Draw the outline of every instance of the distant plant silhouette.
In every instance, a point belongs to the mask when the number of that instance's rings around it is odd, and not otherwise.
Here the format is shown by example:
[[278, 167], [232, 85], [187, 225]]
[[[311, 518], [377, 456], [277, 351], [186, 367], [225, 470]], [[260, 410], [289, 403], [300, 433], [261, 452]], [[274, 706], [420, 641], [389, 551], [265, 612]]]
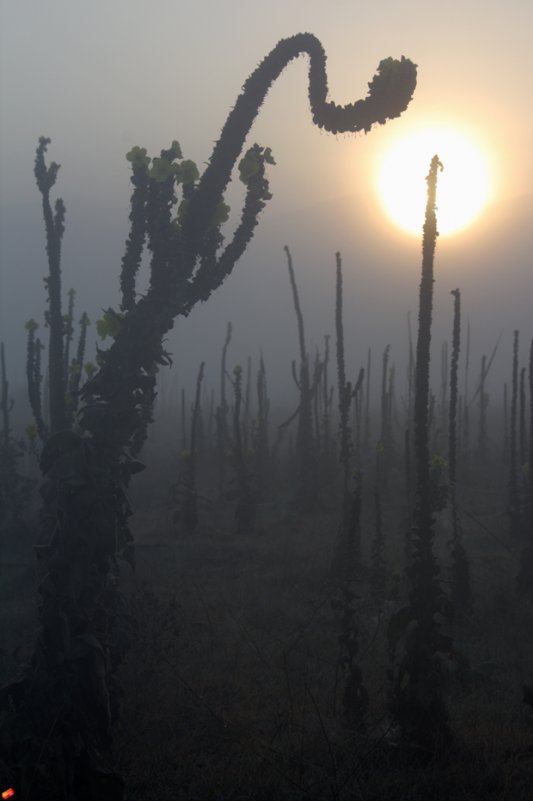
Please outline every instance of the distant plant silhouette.
[[219, 484], [218, 488], [220, 497], [223, 497], [225, 491], [226, 477], [226, 468], [227, 454], [230, 442], [229, 424], [228, 422], [229, 406], [227, 401], [226, 390], [227, 370], [226, 366], [227, 358], [227, 352], [231, 341], [232, 333], [232, 324], [228, 321], [226, 335], [221, 354], [220, 377], [220, 402], [215, 414], [216, 422], [216, 431], [217, 453], [219, 480]]
[[[75, 289], [70, 289], [67, 294], [68, 302], [66, 315], [62, 313], [61, 249], [65, 226], [65, 205], [61, 197], [56, 200], [53, 211], [49, 195], [56, 182], [60, 166], [53, 161], [48, 167], [44, 158], [51, 139], [40, 137], [35, 159], [34, 174], [42, 200], [43, 214], [45, 225], [48, 274], [44, 279], [47, 295], [47, 308], [45, 312], [45, 323], [49, 330], [47, 383], [45, 397], [42, 391], [43, 374], [41, 352], [45, 346], [36, 334], [39, 325], [32, 319], [26, 323], [27, 339], [27, 351], [26, 370], [29, 401], [34, 417], [35, 433], [43, 443], [49, 435], [72, 427], [79, 400], [79, 391], [84, 365], [87, 327], [91, 323], [85, 311], [79, 321], [80, 330], [76, 356], [71, 361], [70, 352], [74, 334], [74, 319]], [[29, 433], [33, 438], [34, 432], [30, 429]], [[48, 414], [43, 413], [46, 407]]]
[[297, 320], [299, 351], [299, 368], [297, 369], [295, 360], [292, 364], [292, 372], [294, 381], [298, 389], [299, 403], [296, 414], [298, 423], [296, 442], [296, 451], [298, 463], [298, 470], [297, 487], [293, 501], [294, 507], [303, 511], [310, 511], [316, 508], [319, 497], [318, 469], [316, 447], [312, 417], [313, 399], [318, 389], [318, 375], [312, 376], [309, 356], [306, 345], [304, 322], [290, 249], [285, 245], [285, 250], [295, 312]]
[[525, 540], [519, 572], [517, 578], [517, 589], [520, 594], [533, 597], [533, 340], [531, 340], [529, 352], [528, 371], [529, 401], [529, 431], [528, 462], [523, 465], [524, 481], [524, 522]]
[[168, 506], [174, 510], [173, 522], [179, 522], [186, 533], [194, 533], [198, 525], [198, 498], [196, 477], [198, 456], [197, 445], [200, 411], [201, 389], [204, 376], [205, 363], [201, 362], [197, 377], [195, 399], [193, 407], [188, 448], [183, 449], [181, 455], [183, 466], [183, 473], [179, 481], [169, 487], [168, 500]]
[[511, 393], [510, 421], [509, 460], [508, 510], [510, 521], [510, 533], [515, 540], [519, 539], [521, 526], [520, 491], [518, 468], [518, 444], [517, 440], [518, 434], [518, 378], [519, 346], [519, 331], [515, 330], [513, 340], [512, 370]]
[[452, 591], [455, 602], [464, 609], [470, 604], [471, 598], [470, 573], [469, 563], [463, 543], [462, 531], [457, 504], [457, 421], [458, 399], [458, 365], [460, 349], [461, 319], [461, 297], [459, 288], [452, 291], [454, 299], [454, 307], [452, 341], [452, 351], [450, 371], [450, 391], [448, 437], [448, 453], [450, 496], [452, 531], [449, 546], [452, 562]]
[[13, 535], [18, 535], [23, 514], [27, 506], [34, 482], [23, 475], [20, 470], [19, 461], [24, 454], [22, 444], [14, 438], [11, 422], [11, 413], [13, 409], [14, 402], [10, 396], [6, 362], [5, 347], [3, 341], [0, 345], [0, 413], [1, 417], [0, 440], [0, 547], [11, 541]]
[[[82, 407], [78, 415], [76, 432], [66, 430], [65, 386], [59, 280], [60, 245], [64, 224], [64, 207], [58, 202], [54, 216], [47, 201], [58, 167], [42, 168], [40, 178], [51, 272], [49, 285], [51, 338], [50, 347], [51, 435], [44, 445], [40, 463], [44, 479], [41, 548], [45, 577], [41, 583], [40, 630], [31, 663], [23, 677], [3, 690], [1, 745], [23, 801], [55, 801], [63, 796], [71, 801], [119, 801], [125, 797], [123, 781], [113, 768], [111, 753], [111, 724], [118, 714], [114, 676], [127, 644], [127, 613], [122, 608], [113, 569], [117, 555], [133, 561], [132, 535], [128, 523], [131, 512], [126, 490], [132, 476], [143, 467], [134, 457], [146, 435], [154, 400], [157, 368], [171, 361], [162, 344], [176, 317], [187, 314], [221, 285], [248, 245], [270, 193], [264, 167], [273, 160], [269, 149], [253, 145], [239, 162], [240, 177], [246, 187], [245, 205], [231, 241], [225, 246], [221, 227], [229, 211], [222, 198], [251, 126], [268, 91], [289, 61], [305, 51], [310, 57], [309, 96], [314, 123], [332, 132], [369, 131], [372, 125], [400, 115], [409, 104], [416, 84], [416, 66], [406, 58], [382, 60], [365, 99], [342, 107], [327, 101], [326, 57], [320, 42], [310, 34], [300, 34], [280, 41], [247, 79], [201, 178], [194, 163], [184, 159], [177, 141], [152, 160], [144, 148], [135, 147], [126, 155], [132, 168], [131, 225], [120, 277], [122, 298], [120, 310], [107, 309], [104, 325], [113, 341], [108, 350], [98, 352], [99, 369], [81, 389]], [[145, 247], [150, 253], [150, 278], [147, 290], [140, 296], [136, 293], [136, 279]]]
[[237, 534], [246, 535], [252, 533], [256, 514], [257, 495], [253, 482], [251, 473], [243, 440], [243, 425], [241, 411], [243, 403], [242, 380], [242, 367], [238, 365], [234, 368], [233, 375], [234, 405], [233, 412], [233, 430], [232, 459], [234, 465], [236, 490], [232, 494], [236, 501], [235, 514], [235, 530]]

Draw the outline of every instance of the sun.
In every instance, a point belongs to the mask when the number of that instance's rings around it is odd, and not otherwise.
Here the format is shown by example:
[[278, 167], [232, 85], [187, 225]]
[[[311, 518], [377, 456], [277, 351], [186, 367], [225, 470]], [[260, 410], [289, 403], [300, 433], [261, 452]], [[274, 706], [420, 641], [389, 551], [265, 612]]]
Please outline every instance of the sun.
[[380, 201], [386, 213], [394, 224], [408, 233], [421, 236], [424, 219], [427, 187], [425, 180], [432, 156], [438, 155], [444, 169], [439, 173], [437, 191], [437, 217], [439, 233], [443, 236], [455, 234], [470, 226], [480, 215], [492, 197], [493, 191], [489, 157], [483, 146], [468, 134], [455, 129], [437, 128], [424, 128], [415, 131], [392, 143], [380, 159], [377, 176], [377, 190]]

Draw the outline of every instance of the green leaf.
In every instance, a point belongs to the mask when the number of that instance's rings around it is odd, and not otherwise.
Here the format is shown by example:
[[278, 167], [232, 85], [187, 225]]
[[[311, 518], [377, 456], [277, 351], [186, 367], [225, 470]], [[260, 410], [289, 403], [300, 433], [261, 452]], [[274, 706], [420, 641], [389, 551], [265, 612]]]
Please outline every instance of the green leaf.
[[178, 165], [176, 165], [176, 175], [178, 183], [189, 184], [193, 183], [198, 179], [200, 174], [196, 165], [192, 160], [184, 160]]
[[158, 183], [162, 183], [178, 172], [179, 166], [171, 164], [167, 159], [159, 158], [154, 158], [152, 166], [149, 172], [150, 177]]
[[238, 165], [240, 180], [247, 186], [253, 176], [257, 174], [261, 166], [261, 155], [258, 147], [254, 147], [249, 149]]
[[147, 151], [145, 148], [141, 148], [135, 145], [126, 155], [126, 159], [131, 162], [133, 169], [138, 169], [146, 167], [150, 164], [151, 159], [147, 155]]
[[89, 379], [93, 376], [97, 369], [97, 367], [93, 362], [89, 361], [87, 361], [84, 365], [84, 369]]
[[222, 200], [218, 205], [215, 211], [213, 221], [214, 226], [218, 227], [227, 221], [229, 218], [230, 207]]
[[173, 140], [171, 147], [175, 155], [175, 158], [180, 159], [184, 158], [183, 157], [180, 145], [178, 141], [177, 140]]
[[112, 309], [110, 308], [104, 312], [103, 317], [96, 321], [96, 328], [98, 336], [102, 339], [104, 339], [108, 336], [112, 338], [116, 337], [120, 329], [121, 323], [121, 316]]

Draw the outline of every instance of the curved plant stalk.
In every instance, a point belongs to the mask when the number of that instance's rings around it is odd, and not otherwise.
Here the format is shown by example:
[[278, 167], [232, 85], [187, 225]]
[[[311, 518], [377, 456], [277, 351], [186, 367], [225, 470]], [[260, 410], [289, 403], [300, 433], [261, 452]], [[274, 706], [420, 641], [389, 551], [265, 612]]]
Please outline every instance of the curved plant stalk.
[[[282, 40], [249, 77], [227, 120], [202, 178], [193, 163], [183, 159], [177, 141], [152, 162], [141, 147], [127, 154], [133, 170], [132, 229], [121, 271], [122, 311], [108, 310], [104, 323], [114, 341], [108, 350], [98, 352], [99, 370], [83, 387], [78, 433], [64, 432], [64, 403], [54, 404], [53, 434], [42, 449], [41, 468], [44, 479], [41, 547], [45, 577], [41, 584], [40, 630], [31, 664], [23, 678], [2, 691], [1, 706], [10, 712], [3, 717], [0, 740], [25, 801], [54, 801], [65, 796], [71, 801], [120, 801], [124, 796], [123, 781], [113, 768], [111, 756], [111, 724], [118, 714], [113, 677], [126, 645], [127, 614], [121, 613], [112, 570], [117, 556], [133, 559], [132, 537], [128, 523], [131, 511], [125, 492], [133, 474], [143, 467], [130, 454], [137, 451], [146, 431], [155, 394], [156, 366], [170, 363], [162, 343], [178, 315], [187, 315], [197, 302], [206, 300], [230, 273], [252, 237], [261, 212], [270, 196], [264, 165], [272, 161], [270, 150], [253, 145], [238, 165], [247, 190], [241, 217], [231, 241], [225, 246], [220, 228], [227, 211], [222, 197], [251, 126], [269, 88], [289, 61], [303, 51], [310, 55], [309, 93], [314, 122], [330, 131], [364, 131], [404, 112], [416, 86], [416, 66], [407, 59], [381, 61], [366, 98], [344, 107], [326, 101], [325, 53], [319, 41], [308, 33]], [[58, 168], [41, 169], [41, 188], [47, 223], [48, 245], [55, 272], [49, 287], [51, 301], [50, 317], [56, 332], [50, 355], [50, 390], [63, 398], [61, 316], [57, 287], [64, 208], [56, 203], [56, 217], [50, 216], [48, 194]], [[135, 279], [143, 240], [151, 253], [149, 289], [141, 296], [135, 294]], [[177, 218], [171, 219], [179, 190], [182, 196]]]
[[328, 89], [325, 52], [319, 40], [311, 33], [301, 33], [280, 41], [258, 66], [244, 84], [243, 89], [227, 119], [191, 205], [186, 227], [190, 245], [194, 251], [204, 233], [206, 221], [211, 219], [216, 206], [230, 179], [232, 169], [241, 151], [243, 143], [270, 88], [290, 61], [306, 52], [310, 59], [308, 92], [313, 122], [319, 127], [333, 133], [369, 131], [374, 124], [384, 124], [387, 120], [400, 116], [409, 104], [416, 86], [416, 65], [402, 56], [400, 61], [388, 58], [381, 61], [376, 74], [368, 85], [369, 91], [366, 98], [343, 106], [327, 101]]

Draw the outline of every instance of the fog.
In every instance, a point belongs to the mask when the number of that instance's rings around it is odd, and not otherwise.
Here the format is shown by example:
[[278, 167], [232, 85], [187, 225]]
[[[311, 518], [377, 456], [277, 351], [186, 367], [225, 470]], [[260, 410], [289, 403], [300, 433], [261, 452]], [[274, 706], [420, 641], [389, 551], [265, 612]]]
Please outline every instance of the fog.
[[[242, 0], [76, 0], [0, 0], [0, 334], [7, 372], [1, 376], [0, 519], [0, 791], [30, 801], [173, 798], [350, 800], [527, 798], [533, 772], [533, 607], [531, 374], [533, 211], [533, 108], [531, 104], [533, 6], [529, 0], [404, 1], [274, 0], [266, 5]], [[363, 135], [331, 135], [314, 126], [308, 103], [308, 56], [295, 58], [271, 88], [245, 143], [271, 148], [276, 163], [265, 165], [271, 192], [250, 244], [220, 288], [174, 323], [163, 344], [173, 363], [158, 370], [156, 408], [151, 405], [161, 335], [179, 304], [166, 271], [173, 257], [159, 251], [148, 301], [131, 305], [120, 333], [77, 407], [79, 364], [65, 345], [61, 318], [47, 308], [48, 243], [33, 163], [40, 136], [51, 138], [45, 161], [61, 165], [50, 199], [67, 206], [61, 265], [64, 316], [69, 289], [76, 292], [74, 319], [89, 314], [86, 362], [111, 345], [97, 336], [97, 322], [107, 309], [121, 310], [121, 263], [129, 231], [132, 166], [125, 156], [135, 145], [155, 159], [176, 140], [202, 173], [245, 80], [279, 40], [300, 32], [314, 33], [326, 51], [330, 101], [347, 105], [364, 96], [382, 58], [406, 56], [418, 65], [418, 86], [405, 113]], [[486, 160], [492, 192], [479, 216], [458, 234], [436, 237], [431, 358], [424, 352], [430, 325], [422, 331], [415, 381], [408, 352], [417, 339], [423, 236], [405, 233], [384, 214], [377, 173], [394, 144], [429, 127], [468, 136]], [[163, 250], [183, 236], [183, 264], [194, 249], [201, 279], [210, 268], [208, 223], [195, 239], [195, 209], [186, 211], [174, 240], [162, 205], [172, 183], [137, 169], [144, 227], [163, 225]], [[56, 335], [56, 358], [35, 368], [37, 348], [27, 343], [25, 324], [33, 318], [47, 347], [47, 314]], [[230, 243], [247, 193], [235, 168], [224, 198], [231, 213], [221, 232]], [[342, 260], [345, 373], [336, 355], [336, 253]], [[292, 256], [313, 375], [306, 373], [285, 247]], [[462, 325], [458, 383], [451, 354], [453, 295], [461, 290]], [[135, 288], [138, 300], [151, 284], [147, 248]], [[221, 382], [221, 357], [229, 322], [232, 334]], [[406, 205], [413, 184], [408, 177], [396, 189]], [[191, 184], [179, 191], [192, 205], [200, 197]], [[480, 382], [482, 359], [491, 360], [488, 380]], [[388, 60], [379, 80], [399, 74]], [[28, 351], [32, 409], [26, 380]]]
[[[532, 12], [528, 3], [515, 3], [512, 23], [496, 4], [483, 4], [483, 23], [472, 43], [463, 30], [466, 18], [477, 19], [478, 3], [450, 4], [436, 43], [430, 34], [433, 12], [412, 1], [400, 17], [394, 3], [385, 3], [388, 24], [384, 30], [371, 9], [354, 12], [351, 4], [338, 2], [327, 19], [320, 3], [273, 4], [257, 28], [253, 3], [195, 4], [194, 11], [179, 4], [130, 2], [86, 7], [65, 3], [2, 2], [2, 99], [0, 164], [2, 172], [0, 337], [5, 341], [12, 389], [24, 391], [24, 323], [32, 317], [42, 324], [45, 296], [42, 280], [46, 272], [44, 225], [32, 170], [39, 135], [52, 137], [48, 158], [62, 164], [53, 197], [63, 197], [67, 210], [62, 262], [64, 292], [74, 287], [78, 313], [85, 309], [94, 323], [104, 308], [118, 305], [119, 269], [125, 241], [130, 187], [126, 151], [135, 143], [146, 147], [152, 156], [177, 137], [185, 154], [202, 166], [245, 77], [281, 36], [310, 29], [323, 40], [328, 56], [331, 98], [343, 102], [362, 94], [380, 58], [405, 52], [419, 64], [419, 82], [412, 105], [403, 117], [363, 137], [330, 136], [313, 127], [308, 110], [306, 65], [302, 58], [290, 66], [270, 93], [248, 140], [271, 146], [277, 163], [268, 170], [273, 196], [262, 216], [253, 242], [222, 288], [186, 320], [178, 320], [166, 346], [174, 358], [173, 381], [189, 385], [200, 361], [207, 361], [207, 375], [215, 375], [227, 321], [235, 328], [228, 364], [242, 363], [264, 352], [272, 392], [284, 400], [291, 392], [290, 362], [297, 354], [296, 328], [283, 245], [291, 247], [311, 350], [322, 348], [324, 335], [334, 333], [334, 252], [342, 253], [345, 285], [345, 321], [349, 369], [355, 377], [371, 346], [376, 358], [391, 343], [391, 358], [402, 372], [407, 348], [407, 312], [416, 317], [421, 248], [419, 239], [399, 232], [384, 218], [376, 200], [372, 169], [383, 143], [417, 119], [460, 119], [482, 130], [495, 156], [498, 190], [491, 206], [466, 233], [439, 240], [436, 259], [434, 344], [437, 354], [451, 330], [451, 289], [462, 289], [464, 322], [471, 322], [472, 366], [502, 338], [491, 375], [497, 393], [509, 375], [512, 331], [519, 328], [526, 343], [531, 336], [531, 269], [533, 200], [526, 177], [531, 174], [531, 110], [524, 107], [531, 56], [525, 33]], [[238, 185], [228, 191], [234, 225], [243, 199]], [[499, 42], [499, 58], [493, 56], [492, 43]], [[97, 343], [93, 324], [88, 347]]]

